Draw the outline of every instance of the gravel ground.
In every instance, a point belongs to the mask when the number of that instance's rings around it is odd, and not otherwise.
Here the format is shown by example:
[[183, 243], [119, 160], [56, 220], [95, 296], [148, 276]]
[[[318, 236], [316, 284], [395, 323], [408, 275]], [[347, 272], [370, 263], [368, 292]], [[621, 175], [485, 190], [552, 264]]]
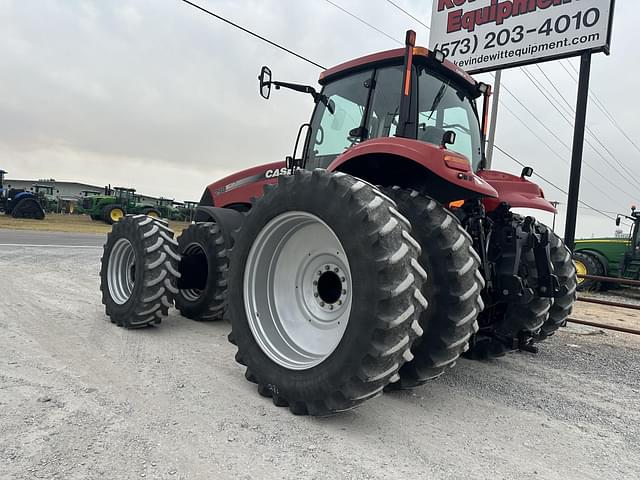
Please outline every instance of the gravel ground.
[[236, 349], [226, 341], [227, 323], [198, 323], [179, 317], [174, 311], [161, 326], [131, 332], [113, 326], [104, 315], [98, 290], [98, 249], [4, 247], [0, 247], [0, 473], [0, 478], [120, 479], [139, 478], [194, 479], [334, 478], [527, 479], [636, 479], [640, 477], [640, 341], [637, 337], [572, 326], [542, 345], [539, 355], [513, 354], [496, 361], [482, 363], [463, 360], [445, 376], [413, 391], [383, 395], [354, 411], [323, 419], [295, 416], [258, 395], [254, 386], [243, 378], [243, 368], [232, 360]]

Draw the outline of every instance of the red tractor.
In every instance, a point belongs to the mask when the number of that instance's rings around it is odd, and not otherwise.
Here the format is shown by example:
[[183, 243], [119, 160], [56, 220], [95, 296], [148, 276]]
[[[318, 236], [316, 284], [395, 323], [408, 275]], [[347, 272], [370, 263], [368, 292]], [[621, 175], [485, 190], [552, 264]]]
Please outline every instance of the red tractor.
[[[569, 251], [554, 233], [531, 217], [523, 218], [510, 210], [521, 207], [555, 211], [538, 186], [526, 179], [532, 171], [526, 167], [520, 176], [485, 169], [484, 144], [490, 90], [436, 52], [415, 46], [415, 33], [409, 30], [405, 47], [366, 56], [328, 69], [320, 75], [321, 92], [309, 86], [271, 80], [271, 71], [264, 66], [259, 78], [261, 96], [268, 98], [273, 86], [310, 94], [316, 104], [309, 123], [300, 128], [291, 158], [248, 169], [208, 185], [201, 199], [194, 223], [176, 240], [164, 221], [140, 215], [129, 216], [115, 225], [106, 242], [101, 271], [103, 302], [112, 321], [122, 327], [140, 327], [159, 322], [173, 304], [184, 316], [198, 320], [229, 319], [233, 327], [228, 339], [239, 348], [235, 359], [246, 367], [246, 379], [258, 384], [258, 392], [297, 414], [325, 415], [352, 408], [386, 390], [414, 387], [442, 374], [462, 354], [484, 359], [516, 350], [536, 351], [535, 342], [552, 335], [565, 322], [575, 300], [576, 275]], [[476, 99], [483, 98], [483, 120], [479, 120]]]

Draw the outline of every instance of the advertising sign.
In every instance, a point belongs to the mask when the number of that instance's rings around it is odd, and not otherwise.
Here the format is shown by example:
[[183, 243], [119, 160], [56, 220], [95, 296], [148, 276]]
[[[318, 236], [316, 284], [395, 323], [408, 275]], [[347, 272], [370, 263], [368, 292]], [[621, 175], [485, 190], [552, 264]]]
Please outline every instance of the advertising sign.
[[609, 53], [609, 48], [614, 5], [614, 0], [434, 0], [430, 37], [430, 49], [443, 51], [447, 58], [469, 73], [477, 73], [576, 55], [585, 50]]

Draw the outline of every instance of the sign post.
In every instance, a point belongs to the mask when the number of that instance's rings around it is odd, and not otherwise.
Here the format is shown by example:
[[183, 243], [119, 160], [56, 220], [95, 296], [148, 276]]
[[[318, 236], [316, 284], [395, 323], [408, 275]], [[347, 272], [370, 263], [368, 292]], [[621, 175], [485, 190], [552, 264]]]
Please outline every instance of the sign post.
[[[615, 0], [434, 0], [429, 48], [443, 52], [447, 58], [468, 73], [474, 74], [537, 63], [580, 55], [581, 59], [568, 196], [568, 209], [565, 227], [565, 243], [572, 251], [574, 246], [588, 96], [591, 56], [595, 52], [609, 53]], [[493, 143], [498, 99], [494, 98], [487, 164], [490, 165]]]
[[568, 203], [566, 220], [564, 241], [567, 247], [573, 252], [575, 244], [575, 232], [577, 216], [581, 170], [585, 131], [586, 118], [588, 99], [590, 75], [591, 61], [591, 51], [584, 51], [581, 56], [581, 62], [578, 86], [578, 91], [574, 129], [573, 144], [568, 195]]

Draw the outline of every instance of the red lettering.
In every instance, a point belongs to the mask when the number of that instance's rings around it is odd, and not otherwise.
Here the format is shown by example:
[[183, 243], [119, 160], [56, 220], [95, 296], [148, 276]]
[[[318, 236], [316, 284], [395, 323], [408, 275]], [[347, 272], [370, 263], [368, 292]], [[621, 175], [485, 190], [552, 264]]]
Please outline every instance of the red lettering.
[[455, 32], [459, 31], [462, 27], [461, 18], [462, 20], [462, 14], [463, 10], [459, 9], [449, 13], [448, 17], [447, 26], [447, 33]]
[[439, 0], [437, 9], [439, 12], [445, 9], [449, 9], [454, 8], [453, 0]]
[[[512, 13], [513, 5], [510, 1], [505, 1], [498, 4], [498, 7], [496, 15], [496, 24], [501, 26], [505, 19], [510, 18]], [[545, 0], [537, 0], [540, 2]]]

